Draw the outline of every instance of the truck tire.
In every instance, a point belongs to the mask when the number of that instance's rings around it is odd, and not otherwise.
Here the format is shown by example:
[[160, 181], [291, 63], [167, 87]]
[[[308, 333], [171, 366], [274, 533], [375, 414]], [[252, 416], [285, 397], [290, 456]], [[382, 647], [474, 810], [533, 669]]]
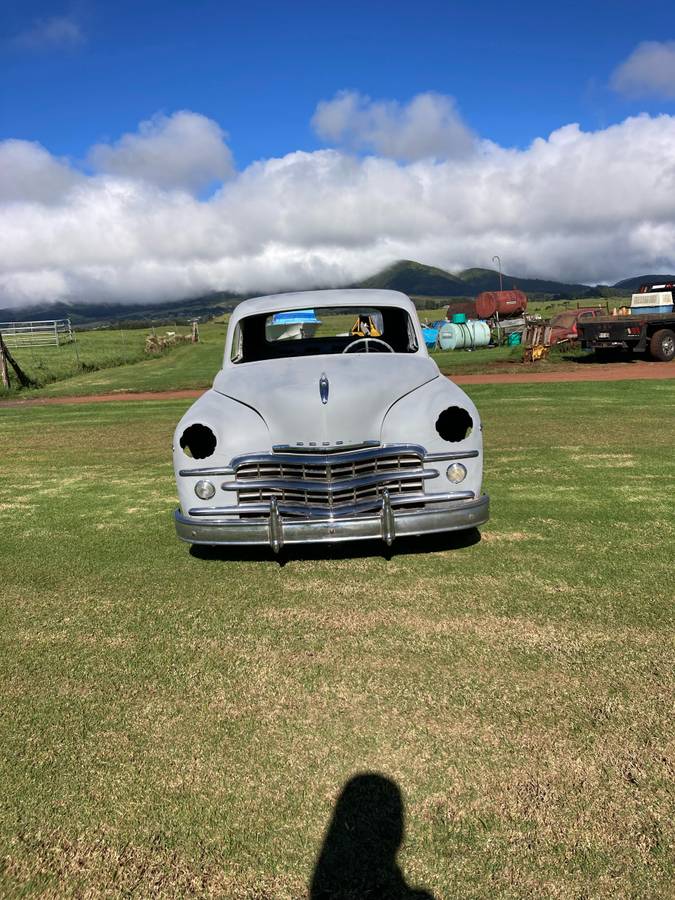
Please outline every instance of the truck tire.
[[659, 329], [651, 336], [649, 346], [650, 353], [653, 358], [659, 361], [671, 361], [675, 356], [675, 332], [669, 329]]

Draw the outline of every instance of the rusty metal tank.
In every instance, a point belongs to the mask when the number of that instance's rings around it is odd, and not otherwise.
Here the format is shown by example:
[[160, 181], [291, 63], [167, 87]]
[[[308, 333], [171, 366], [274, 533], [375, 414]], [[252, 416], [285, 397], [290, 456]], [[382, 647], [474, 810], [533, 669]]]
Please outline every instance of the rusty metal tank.
[[520, 290], [506, 290], [504, 291], [482, 292], [476, 297], [475, 306], [477, 315], [482, 319], [489, 319], [497, 314], [501, 317], [507, 317], [521, 314], [527, 307], [527, 296]]

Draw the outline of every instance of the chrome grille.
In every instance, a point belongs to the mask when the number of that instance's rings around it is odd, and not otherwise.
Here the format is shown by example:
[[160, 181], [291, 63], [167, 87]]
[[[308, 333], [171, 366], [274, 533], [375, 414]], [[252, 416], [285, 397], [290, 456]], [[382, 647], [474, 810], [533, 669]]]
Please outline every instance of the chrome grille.
[[409, 481], [392, 481], [381, 484], [374, 484], [350, 488], [339, 489], [328, 495], [322, 492], [282, 487], [238, 490], [239, 504], [266, 502], [274, 497], [282, 503], [317, 507], [324, 506], [335, 509], [345, 505], [351, 505], [381, 498], [385, 489], [392, 495], [415, 494], [423, 492], [422, 478]]
[[223, 484], [223, 488], [237, 491], [239, 506], [267, 503], [274, 498], [283, 506], [285, 514], [303, 515], [303, 511], [347, 512], [356, 506], [366, 509], [368, 505], [379, 506], [385, 490], [392, 497], [424, 494], [424, 479], [438, 475], [436, 471], [423, 469], [424, 448], [413, 445], [398, 445], [356, 450], [349, 452], [304, 455], [296, 454], [259, 454], [232, 460], [235, 483]]
[[266, 479], [285, 479], [318, 481], [326, 483], [344, 479], [356, 478], [386, 472], [409, 471], [421, 467], [421, 456], [411, 452], [405, 452], [397, 454], [382, 456], [366, 459], [358, 459], [356, 453], [354, 459], [337, 462], [318, 463], [314, 461], [303, 463], [295, 461], [278, 461], [271, 457], [244, 462], [236, 467], [235, 472], [238, 481]]

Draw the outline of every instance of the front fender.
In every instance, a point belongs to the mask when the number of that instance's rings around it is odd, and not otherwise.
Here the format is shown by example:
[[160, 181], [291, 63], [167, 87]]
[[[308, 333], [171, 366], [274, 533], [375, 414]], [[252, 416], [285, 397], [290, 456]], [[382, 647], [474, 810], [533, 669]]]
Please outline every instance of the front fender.
[[[461, 460], [467, 469], [467, 478], [461, 487], [473, 491], [478, 496], [481, 490], [483, 457], [482, 448], [482, 426], [478, 411], [471, 399], [456, 385], [444, 376], [426, 384], [406, 395], [392, 405], [384, 418], [381, 431], [381, 442], [386, 443], [416, 443], [424, 446], [428, 454], [471, 452], [477, 450], [478, 456]], [[473, 422], [471, 433], [462, 440], [450, 442], [443, 439], [436, 430], [436, 423], [441, 413], [446, 409], [454, 406], [460, 407], [468, 412]], [[443, 482], [447, 465], [436, 465], [442, 477], [429, 482], [429, 490], [447, 489], [449, 484]]]
[[[200, 479], [200, 475], [179, 475], [181, 471], [203, 469], [221, 469], [228, 466], [232, 458], [244, 452], [270, 452], [270, 432], [263, 418], [252, 408], [210, 389], [192, 405], [180, 420], [174, 432], [173, 445], [173, 459], [181, 508], [185, 511], [195, 505], [194, 485]], [[202, 424], [208, 426], [216, 436], [216, 447], [212, 455], [197, 460], [183, 451], [180, 445], [181, 434], [192, 424]], [[212, 503], [223, 502], [219, 485], [228, 478], [222, 476], [210, 477], [218, 490]]]

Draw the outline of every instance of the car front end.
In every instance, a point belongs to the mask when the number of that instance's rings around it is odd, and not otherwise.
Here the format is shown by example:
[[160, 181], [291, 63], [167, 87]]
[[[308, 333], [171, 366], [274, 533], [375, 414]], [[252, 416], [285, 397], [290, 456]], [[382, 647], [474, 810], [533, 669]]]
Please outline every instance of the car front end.
[[194, 404], [176, 428], [174, 458], [180, 505], [174, 516], [178, 537], [194, 545], [267, 545], [277, 552], [286, 544], [378, 539], [390, 545], [396, 538], [475, 528], [489, 519], [489, 498], [482, 493], [482, 435], [479, 414], [469, 398], [455, 385], [442, 377], [424, 349], [420, 334], [418, 353], [360, 353], [257, 360], [246, 366], [225, 366], [208, 392]]

